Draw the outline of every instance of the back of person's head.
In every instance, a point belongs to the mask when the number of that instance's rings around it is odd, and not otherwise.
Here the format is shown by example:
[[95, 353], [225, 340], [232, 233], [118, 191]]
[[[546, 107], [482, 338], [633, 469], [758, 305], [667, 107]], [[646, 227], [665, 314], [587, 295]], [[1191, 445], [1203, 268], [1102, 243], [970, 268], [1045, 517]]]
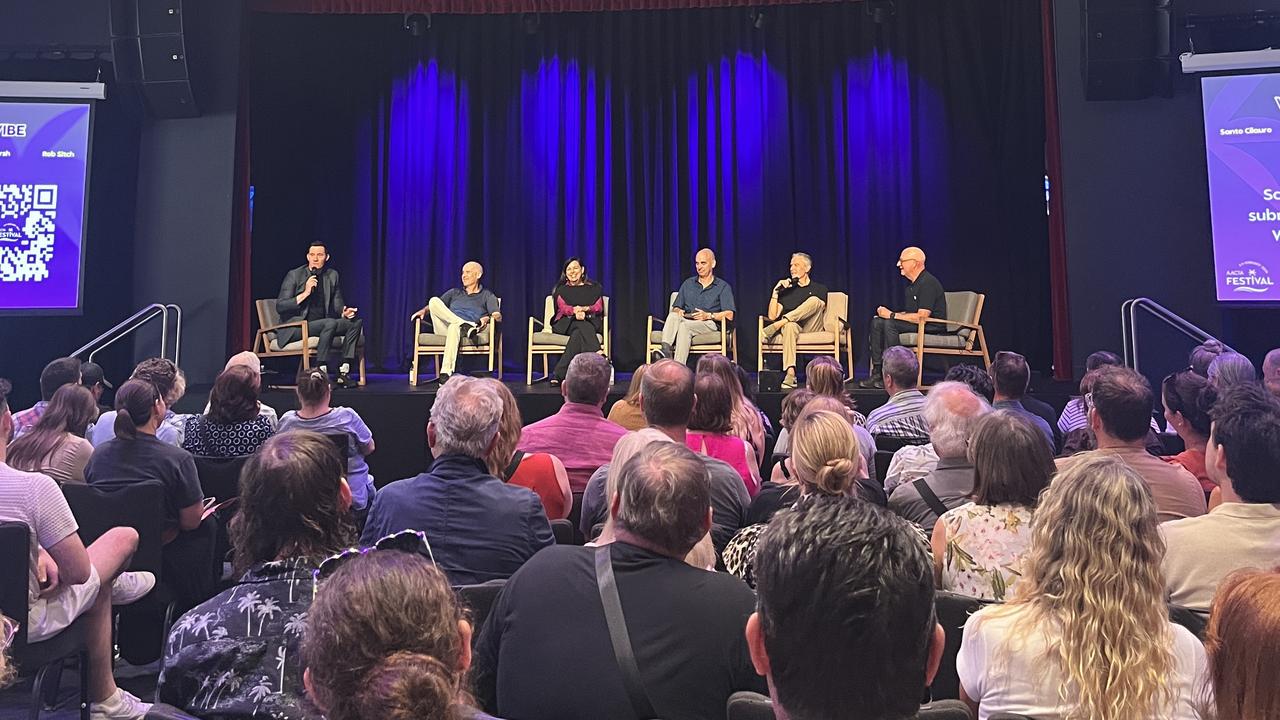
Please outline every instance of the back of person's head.
[[1257, 379], [1256, 371], [1251, 361], [1243, 355], [1233, 352], [1225, 352], [1213, 359], [1208, 368], [1208, 378], [1211, 384], [1220, 390], [1233, 385], [1244, 383], [1255, 383]]
[[184, 396], [186, 388], [186, 381], [185, 374], [171, 361], [163, 358], [152, 358], [141, 361], [134, 369], [131, 379], [146, 380], [156, 387], [167, 407], [171, 407], [175, 404]]
[[622, 401], [634, 406], [638, 406], [640, 402], [640, 397], [643, 379], [647, 371], [650, 366], [646, 364], [636, 368], [632, 375], [626, 394]]
[[1013, 399], [1019, 399], [1025, 395], [1030, 381], [1030, 369], [1025, 358], [1018, 353], [1007, 351], [999, 351], [996, 355], [990, 369], [995, 391], [1001, 396]]
[[985, 399], [990, 403], [994, 398], [994, 385], [990, 374], [976, 365], [961, 364], [950, 367], [944, 377], [944, 381], [960, 382], [969, 386], [971, 390]]
[[259, 415], [259, 402], [260, 376], [247, 367], [241, 365], [237, 365], [224, 370], [215, 380], [209, 399], [210, 406], [209, 417], [214, 423], [227, 424], [251, 420]]
[[1061, 634], [1060, 640], [1049, 647], [1046, 656], [1064, 675], [1058, 697], [1070, 710], [1065, 716], [1109, 720], [1161, 716], [1170, 694], [1168, 682], [1174, 663], [1161, 564], [1166, 546], [1159, 532], [1156, 505], [1142, 477], [1115, 454], [1095, 451], [1076, 456], [1042, 494], [1032, 521], [1031, 547], [1024, 561], [1022, 578], [1014, 591], [1013, 605], [1030, 610], [1025, 621]]
[[695, 401], [694, 382], [694, 373], [682, 363], [667, 359], [650, 365], [643, 378], [641, 389], [641, 407], [647, 422], [654, 427], [685, 427], [689, 422]]
[[1280, 570], [1249, 569], [1234, 573], [1221, 583], [1215, 596], [1205, 636], [1205, 645], [1208, 657], [1212, 707], [1202, 716], [1222, 720], [1270, 720], [1280, 717], [1280, 683], [1275, 682], [1275, 668], [1280, 666]]
[[223, 370], [238, 366], [249, 368], [255, 375], [261, 375], [261, 360], [256, 354], [250, 351], [242, 351], [230, 357]]
[[510, 462], [519, 443], [523, 428], [522, 418], [515, 396], [505, 384], [494, 378], [483, 378], [478, 381], [483, 383], [501, 399], [502, 409], [496, 438], [485, 457], [486, 465], [493, 476], [502, 477], [503, 472]]
[[319, 368], [299, 369], [296, 379], [296, 394], [301, 405], [308, 406], [319, 405], [327, 401], [331, 396], [332, 389], [331, 382], [326, 371]]
[[806, 387], [816, 394], [838, 398], [852, 409], [857, 410], [856, 402], [845, 388], [845, 376], [843, 368], [833, 358], [826, 356], [817, 356], [808, 363], [805, 371]]
[[617, 527], [645, 540], [672, 557], [684, 557], [709, 529], [710, 487], [709, 471], [701, 458], [682, 444], [669, 442], [651, 442], [625, 462], [619, 475], [616, 492], [620, 502], [615, 520]]
[[1280, 348], [1276, 348], [1269, 351], [1264, 358], [1262, 365], [1264, 384], [1267, 390], [1277, 397], [1280, 397]]
[[992, 409], [990, 405], [966, 385], [958, 382], [942, 382], [932, 387], [926, 398], [923, 411], [925, 421], [929, 428], [930, 439], [939, 457], [950, 458], [965, 457], [969, 439], [977, 420]]
[[925, 686], [931, 681], [941, 649], [935, 634], [934, 579], [929, 549], [908, 522], [872, 504], [846, 496], [808, 496], [773, 517], [756, 550], [757, 612], [748, 623], [748, 639], [757, 670], [770, 676], [774, 699], [790, 717], [808, 720], [842, 720], [851, 716], [874, 718], [914, 718]]
[[756, 405], [756, 391], [749, 373], [745, 368], [735, 362], [733, 367], [738, 378], [740, 389], [745, 399], [753, 405]]
[[981, 505], [1011, 504], [1034, 508], [1043, 489], [1048, 486], [1056, 470], [1054, 459], [1041, 432], [1024, 417], [1011, 411], [999, 410], [985, 415], [977, 421], [968, 442], [968, 457], [974, 468], [974, 502]]
[[[0, 377], [0, 415], [10, 412], [8, 397], [12, 390], [12, 385], [9, 380]], [[0, 437], [0, 440], [7, 440], [7, 437]]]
[[718, 353], [711, 353], [701, 356], [696, 366], [697, 375], [710, 374], [719, 375], [725, 382], [725, 387], [729, 390], [735, 408], [745, 402], [745, 395], [737, 373], [736, 365], [727, 357]]
[[151, 420], [156, 403], [163, 400], [160, 390], [151, 382], [140, 379], [131, 379], [122, 384], [115, 394], [114, 406], [117, 413], [113, 428], [116, 438], [135, 439], [139, 433], [137, 429]]
[[791, 430], [791, 459], [798, 479], [805, 491], [828, 495], [847, 494], [855, 482], [859, 466], [859, 444], [847, 419], [841, 414], [827, 410], [808, 409], [798, 417]]
[[900, 390], [911, 389], [917, 387], [920, 368], [919, 362], [914, 353], [905, 347], [901, 346], [891, 346], [885, 350], [882, 356], [882, 371], [884, 378], [891, 379], [895, 388]]
[[1167, 375], [1162, 382], [1162, 401], [1169, 414], [1180, 414], [1187, 422], [1195, 433], [1207, 438], [1211, 429], [1210, 411], [1218, 395], [1207, 379], [1188, 369]]
[[463, 720], [458, 705], [468, 699], [462, 687], [469, 659], [470, 628], [445, 575], [422, 555], [381, 549], [354, 557], [323, 581], [307, 614], [302, 650], [310, 693], [329, 720]]
[[1143, 439], [1148, 433], [1152, 416], [1153, 400], [1151, 388], [1145, 377], [1129, 368], [1108, 366], [1095, 371], [1091, 390], [1089, 394], [1094, 408], [1105, 432], [1121, 441], [1131, 442]]
[[566, 400], [570, 402], [601, 406], [607, 397], [610, 384], [610, 364], [606, 358], [596, 353], [580, 353], [573, 358], [569, 365], [564, 383]]
[[445, 382], [438, 392], [430, 414], [429, 428], [434, 434], [433, 454], [437, 456], [448, 454], [458, 454], [484, 460], [497, 435], [503, 412], [503, 400], [491, 385], [471, 377], [456, 375]]
[[710, 373], [701, 373], [696, 376], [695, 385], [696, 402], [688, 426], [690, 430], [714, 433], [729, 433], [732, 427], [733, 397], [727, 381], [719, 375]]
[[9, 446], [6, 463], [15, 468], [30, 471], [39, 470], [42, 462], [64, 439], [68, 433], [83, 437], [87, 427], [98, 417], [98, 407], [92, 392], [82, 385], [69, 384], [56, 389], [43, 415], [32, 429]]
[[817, 396], [814, 392], [806, 388], [798, 388], [788, 393], [781, 402], [780, 423], [783, 428], [791, 428], [807, 404]]
[[64, 357], [49, 362], [41, 372], [39, 382], [42, 400], [49, 401], [57, 390], [65, 384], [79, 384], [81, 379], [81, 362], [78, 358], [70, 357]]
[[1256, 383], [1233, 385], [1219, 393], [1211, 411], [1213, 422], [1209, 443], [1207, 463], [1211, 476], [1218, 470], [1216, 461], [1225, 455], [1226, 465], [1225, 472], [1236, 495], [1248, 503], [1280, 503], [1280, 402]]
[[282, 432], [270, 438], [248, 460], [241, 472], [239, 510], [230, 523], [229, 531], [236, 571], [241, 574], [253, 564], [294, 557], [321, 558], [339, 551], [355, 540], [354, 527], [349, 516], [350, 494], [344, 487], [345, 462], [329, 439], [320, 433], [299, 430]]
[[1225, 347], [1219, 340], [1211, 339], [1192, 349], [1189, 355], [1189, 366], [1196, 373], [1207, 378], [1209, 366], [1216, 357], [1226, 351]]
[[1123, 362], [1121, 358], [1113, 352], [1104, 350], [1092, 352], [1087, 358], [1085, 367], [1086, 372], [1091, 371], [1104, 366], [1122, 366]]

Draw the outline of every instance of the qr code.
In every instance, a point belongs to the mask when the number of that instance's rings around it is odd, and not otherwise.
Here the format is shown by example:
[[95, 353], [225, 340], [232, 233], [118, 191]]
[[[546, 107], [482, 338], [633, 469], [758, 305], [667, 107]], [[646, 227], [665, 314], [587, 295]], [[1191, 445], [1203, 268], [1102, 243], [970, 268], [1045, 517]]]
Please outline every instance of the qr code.
[[43, 281], [49, 277], [48, 265], [53, 256], [58, 187], [54, 185], [32, 185], [0, 184], [0, 282]]

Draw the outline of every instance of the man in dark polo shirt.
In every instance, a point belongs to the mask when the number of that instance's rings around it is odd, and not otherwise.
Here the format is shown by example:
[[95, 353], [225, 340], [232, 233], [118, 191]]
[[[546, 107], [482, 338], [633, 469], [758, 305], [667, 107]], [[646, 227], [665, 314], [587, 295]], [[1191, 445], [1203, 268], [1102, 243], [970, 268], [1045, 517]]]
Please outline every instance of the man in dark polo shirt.
[[812, 259], [808, 254], [798, 252], [791, 256], [789, 276], [780, 280], [775, 284], [768, 305], [767, 317], [771, 322], [763, 328], [764, 339], [768, 340], [781, 332], [783, 347], [782, 356], [785, 375], [781, 386], [785, 389], [796, 388], [796, 362], [798, 339], [801, 333], [822, 331], [828, 293], [827, 286], [811, 280]]
[[[881, 363], [884, 349], [899, 344], [900, 333], [915, 332], [918, 328], [918, 321], [923, 318], [947, 319], [947, 311], [945, 293], [941, 284], [925, 267], [926, 255], [919, 247], [906, 247], [901, 253], [897, 265], [901, 275], [909, 281], [905, 294], [906, 310], [894, 311], [884, 306], [878, 307], [872, 320], [869, 343], [872, 366], [871, 375], [859, 385], [865, 388], [884, 388], [883, 379], [881, 375]], [[927, 333], [942, 334], [948, 332], [947, 326], [938, 324], [926, 327]]]

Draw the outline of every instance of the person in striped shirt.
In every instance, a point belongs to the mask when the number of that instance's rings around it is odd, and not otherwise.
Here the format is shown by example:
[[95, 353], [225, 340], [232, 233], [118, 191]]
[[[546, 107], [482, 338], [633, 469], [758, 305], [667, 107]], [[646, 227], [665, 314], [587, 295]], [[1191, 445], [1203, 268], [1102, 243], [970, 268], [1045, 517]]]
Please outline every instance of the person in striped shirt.
[[882, 359], [882, 370], [886, 393], [890, 394], [888, 402], [870, 413], [867, 417], [866, 427], [873, 435], [877, 435], [928, 442], [929, 431], [923, 416], [924, 396], [917, 388], [919, 362], [912, 351], [903, 346], [892, 346], [884, 351]]

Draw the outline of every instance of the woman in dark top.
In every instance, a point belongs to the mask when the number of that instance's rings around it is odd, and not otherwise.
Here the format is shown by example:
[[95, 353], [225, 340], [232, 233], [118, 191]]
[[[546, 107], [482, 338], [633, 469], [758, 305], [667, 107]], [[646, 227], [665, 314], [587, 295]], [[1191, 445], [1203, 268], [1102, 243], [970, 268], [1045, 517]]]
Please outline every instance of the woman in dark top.
[[598, 335], [603, 332], [603, 298], [601, 285], [589, 278], [579, 258], [571, 257], [565, 263], [559, 280], [553, 292], [555, 307], [551, 328], [555, 333], [569, 336], [565, 349], [555, 367], [551, 385], [557, 385], [565, 379], [571, 359], [582, 352], [596, 352], [602, 349]]
[[216, 457], [231, 457], [249, 455], [255, 452], [274, 432], [269, 418], [261, 415], [258, 401], [260, 376], [245, 366], [232, 366], [218, 376], [210, 394], [210, 408], [205, 415], [188, 416], [183, 437], [182, 448], [197, 456]]

